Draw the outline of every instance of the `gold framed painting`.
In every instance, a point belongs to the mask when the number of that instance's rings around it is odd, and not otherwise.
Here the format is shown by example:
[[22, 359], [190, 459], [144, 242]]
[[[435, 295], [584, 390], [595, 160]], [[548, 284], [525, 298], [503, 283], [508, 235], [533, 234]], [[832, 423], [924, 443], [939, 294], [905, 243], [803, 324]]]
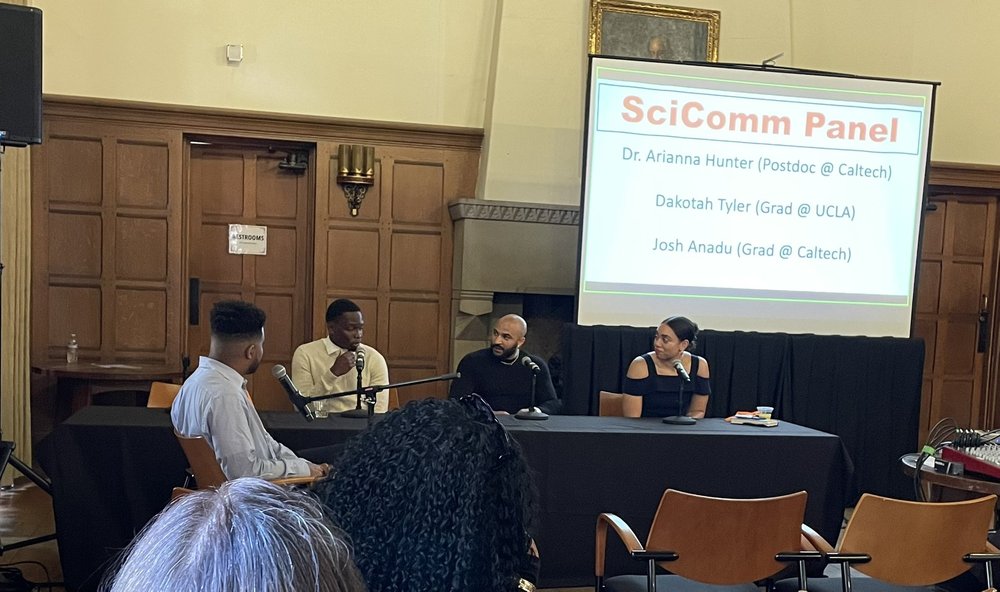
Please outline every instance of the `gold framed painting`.
[[716, 62], [718, 58], [721, 12], [713, 10], [679, 7], [627, 0], [591, 0], [589, 50], [591, 54], [616, 57], [656, 59], [658, 60]]

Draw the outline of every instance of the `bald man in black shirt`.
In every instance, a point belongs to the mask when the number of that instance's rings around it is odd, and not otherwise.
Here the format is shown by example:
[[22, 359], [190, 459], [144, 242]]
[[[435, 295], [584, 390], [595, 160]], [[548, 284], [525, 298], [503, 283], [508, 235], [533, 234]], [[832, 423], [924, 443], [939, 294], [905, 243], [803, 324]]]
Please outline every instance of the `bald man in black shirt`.
[[557, 413], [561, 407], [561, 402], [556, 396], [548, 366], [542, 358], [527, 353], [520, 349], [524, 345], [527, 328], [526, 322], [520, 316], [511, 314], [501, 318], [494, 327], [491, 347], [470, 353], [461, 360], [457, 369], [461, 376], [451, 383], [450, 397], [455, 398], [474, 393], [478, 394], [498, 413], [515, 413], [530, 406], [532, 371], [522, 360], [527, 358], [539, 368], [536, 379], [536, 406], [542, 411], [549, 414]]

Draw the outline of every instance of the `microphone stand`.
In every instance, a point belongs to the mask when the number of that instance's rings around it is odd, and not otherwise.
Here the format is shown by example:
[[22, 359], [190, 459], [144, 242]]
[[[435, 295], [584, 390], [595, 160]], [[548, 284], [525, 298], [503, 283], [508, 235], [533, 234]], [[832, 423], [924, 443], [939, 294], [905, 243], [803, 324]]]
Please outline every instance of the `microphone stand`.
[[697, 419], [684, 415], [683, 414], [683, 395], [684, 385], [686, 381], [683, 377], [679, 375], [680, 381], [680, 386], [678, 392], [678, 415], [665, 417], [662, 421], [663, 423], [675, 425], [693, 425], [697, 423]]
[[[373, 408], [374, 402], [367, 410], [362, 408], [363, 395], [362, 376], [362, 372], [364, 365], [364, 358], [359, 357], [356, 364], [357, 376], [357, 386], [356, 390], [352, 392], [357, 394], [356, 409], [344, 411], [340, 415], [341, 417], [354, 418], [369, 418], [373, 413]], [[323, 400], [323, 397], [314, 397], [313, 400]]]
[[366, 417], [370, 423], [373, 417], [378, 393], [391, 388], [402, 388], [422, 384], [456, 379], [460, 377], [458, 372], [425, 378], [384, 385], [371, 385], [344, 392], [327, 394], [310, 397], [301, 396], [301, 402], [313, 402], [326, 400], [334, 398], [356, 395], [359, 401], [364, 401], [368, 409], [364, 415], [347, 415], [353, 411], [344, 412], [340, 417]]
[[532, 370], [530, 407], [526, 410], [522, 410], [513, 416], [517, 419], [526, 420], [545, 420], [549, 419], [549, 415], [543, 412], [535, 406], [536, 400], [536, 386], [537, 374]]

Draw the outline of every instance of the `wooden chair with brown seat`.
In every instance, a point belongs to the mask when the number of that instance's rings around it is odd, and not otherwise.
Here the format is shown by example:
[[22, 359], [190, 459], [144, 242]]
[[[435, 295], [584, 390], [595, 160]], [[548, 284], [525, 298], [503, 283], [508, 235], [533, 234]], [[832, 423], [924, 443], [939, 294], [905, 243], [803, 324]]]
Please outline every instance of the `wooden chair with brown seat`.
[[[750, 499], [733, 499], [701, 496], [670, 489], [663, 494], [644, 547], [629, 526], [615, 514], [602, 513], [597, 519], [595, 577], [597, 591], [624, 592], [655, 591], [658, 587], [672, 592], [705, 589], [705, 584], [734, 586], [728, 590], [757, 591], [755, 582], [768, 579], [784, 569], [786, 564], [775, 557], [779, 554], [787, 555], [784, 561], [800, 563], [800, 570], [804, 570], [804, 559], [820, 557], [818, 553], [802, 552], [801, 530], [807, 496], [805, 490], [778, 497]], [[605, 552], [609, 525], [621, 539], [632, 558], [648, 563], [646, 576], [622, 575], [605, 578]], [[676, 575], [656, 575], [658, 564]]]
[[[205, 438], [200, 436], [191, 437], [182, 435], [175, 431], [175, 435], [183, 450], [190, 466], [190, 470], [197, 485], [197, 489], [215, 488], [224, 483], [227, 479], [211, 447]], [[320, 478], [309, 476], [288, 477], [269, 479], [272, 483], [284, 485], [310, 485]]]
[[[953, 578], [970, 569], [971, 563], [1000, 560], [997, 549], [988, 543], [987, 538], [997, 500], [996, 495], [958, 502], [911, 502], [864, 493], [855, 508], [837, 549], [816, 533], [806, 529], [809, 542], [827, 556], [828, 560], [841, 565], [841, 577], [808, 579], [808, 587], [811, 592], [887, 591], [897, 587], [911, 592], [921, 586], [934, 589], [933, 585]], [[788, 592], [799, 590], [798, 582], [783, 580], [776, 584], [776, 590]], [[985, 569], [986, 588], [993, 589], [992, 569]], [[851, 578], [851, 567], [867, 577]]]
[[147, 408], [170, 408], [182, 385], [156, 381], [151, 383], [149, 394], [147, 401]]
[[603, 390], [599, 392], [599, 416], [606, 417], [624, 417], [623, 406], [623, 397], [625, 396], [621, 393], [616, 393]]

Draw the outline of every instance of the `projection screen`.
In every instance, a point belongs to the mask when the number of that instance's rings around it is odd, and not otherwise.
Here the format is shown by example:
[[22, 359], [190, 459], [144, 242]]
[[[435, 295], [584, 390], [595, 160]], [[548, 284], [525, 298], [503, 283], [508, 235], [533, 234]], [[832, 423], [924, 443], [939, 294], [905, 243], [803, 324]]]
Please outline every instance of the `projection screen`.
[[576, 322], [583, 324], [650, 326], [671, 315], [685, 315], [710, 329], [877, 336], [910, 336], [935, 87], [932, 83], [733, 67], [719, 67], [592, 57], [590, 69], [583, 179]]

